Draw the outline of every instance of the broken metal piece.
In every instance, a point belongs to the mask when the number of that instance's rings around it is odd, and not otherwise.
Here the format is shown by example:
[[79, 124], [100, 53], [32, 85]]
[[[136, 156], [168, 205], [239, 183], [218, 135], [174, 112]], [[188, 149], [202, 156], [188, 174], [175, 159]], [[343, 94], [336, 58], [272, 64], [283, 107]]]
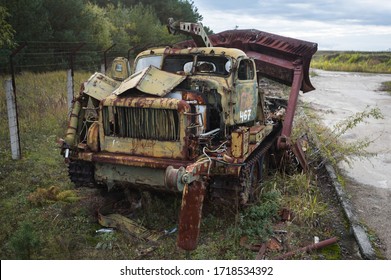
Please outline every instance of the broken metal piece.
[[98, 220], [101, 225], [106, 227], [117, 228], [123, 231], [140, 240], [145, 241], [152, 242], [156, 242], [163, 234], [149, 230], [140, 225], [136, 222], [130, 219], [119, 214], [112, 214], [104, 215], [98, 212]]
[[113, 233], [114, 231], [114, 229], [112, 228], [104, 228], [97, 230], [94, 232], [99, 233]]
[[292, 221], [294, 217], [294, 213], [290, 210], [286, 208], [284, 208], [280, 210], [279, 213], [278, 213], [281, 218], [281, 221], [285, 222], [286, 221]]
[[277, 260], [286, 259], [295, 255], [299, 253], [307, 252], [308, 253], [314, 250], [320, 249], [327, 246], [331, 245], [337, 242], [338, 240], [337, 236], [329, 239], [321, 241], [317, 243], [312, 244], [298, 249], [284, 254], [277, 257], [274, 259]]
[[145, 93], [162, 97], [167, 94], [176, 86], [184, 80], [186, 76], [176, 74], [163, 71], [153, 66], [150, 66], [132, 75], [121, 84], [114, 92], [117, 96], [129, 90], [133, 89], [137, 89]]
[[204, 198], [206, 187], [204, 181], [194, 181], [193, 183], [185, 185], [183, 192], [182, 202], [180, 215], [179, 220], [179, 229], [177, 243], [178, 246], [183, 249], [189, 251], [196, 249], [198, 241], [200, 230], [201, 217]]
[[304, 152], [300, 143], [299, 140], [297, 142], [293, 144], [292, 149], [293, 152], [300, 164], [304, 172], [307, 172], [309, 167], [308, 168], [308, 163], [305, 156]]
[[267, 247], [265, 243], [262, 243], [262, 244], [257, 254], [256, 259], [256, 260], [260, 260], [264, 258], [264, 253], [265, 255], [266, 249]]

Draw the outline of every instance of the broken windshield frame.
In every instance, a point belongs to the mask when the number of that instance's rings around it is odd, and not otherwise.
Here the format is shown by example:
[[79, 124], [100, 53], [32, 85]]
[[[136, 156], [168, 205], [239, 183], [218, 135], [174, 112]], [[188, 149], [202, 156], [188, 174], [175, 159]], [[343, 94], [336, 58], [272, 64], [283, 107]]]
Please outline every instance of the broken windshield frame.
[[[231, 67], [231, 61], [228, 57], [222, 56], [211, 56], [199, 55], [195, 56], [191, 55], [169, 55], [164, 58], [162, 66], [162, 70], [174, 73], [195, 74], [205, 74], [210, 75], [210, 74], [226, 76], [230, 75]], [[196, 66], [194, 68], [194, 62]]]
[[[211, 74], [218, 75], [227, 76], [231, 73], [232, 62], [230, 58], [225, 56], [199, 55], [193, 56], [195, 55], [186, 54], [180, 55], [177, 54], [173, 55], [167, 55], [164, 59], [162, 64], [162, 55], [156, 55], [140, 57], [136, 62], [135, 68], [135, 72], [140, 71], [151, 65], [168, 72], [174, 73], [193, 74], [205, 74], [209, 75]], [[196, 66], [194, 68], [194, 62]]]
[[161, 68], [162, 56], [163, 55], [149, 55], [151, 56], [147, 56], [139, 57], [136, 62], [135, 67], [135, 73], [140, 71], [152, 65], [153, 66], [160, 69]]

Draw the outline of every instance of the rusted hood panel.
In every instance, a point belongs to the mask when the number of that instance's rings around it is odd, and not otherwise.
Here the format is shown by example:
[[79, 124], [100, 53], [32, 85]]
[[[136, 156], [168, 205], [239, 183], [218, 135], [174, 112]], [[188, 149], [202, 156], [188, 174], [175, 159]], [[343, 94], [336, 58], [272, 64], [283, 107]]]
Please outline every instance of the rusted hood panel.
[[102, 100], [111, 94], [120, 84], [119, 82], [112, 79], [100, 73], [94, 73], [84, 85], [84, 93], [100, 101]]
[[[296, 64], [303, 65], [303, 81], [301, 87], [302, 92], [307, 92], [314, 89], [309, 78], [309, 66], [313, 55], [317, 50], [317, 44], [310, 42], [282, 36], [253, 29], [249, 30], [230, 30], [208, 36], [214, 47], [218, 47], [237, 48], [243, 50], [247, 55], [254, 58], [257, 65], [257, 69], [261, 75], [287, 85], [291, 86], [293, 81], [293, 70]], [[196, 47], [195, 41], [190, 40], [178, 43], [174, 47], [179, 48]]]
[[133, 89], [137, 89], [142, 92], [162, 97], [168, 93], [186, 78], [186, 76], [179, 75], [161, 70], [153, 66], [149, 66], [149, 67], [145, 69], [134, 74], [124, 81], [114, 93], [118, 95]]

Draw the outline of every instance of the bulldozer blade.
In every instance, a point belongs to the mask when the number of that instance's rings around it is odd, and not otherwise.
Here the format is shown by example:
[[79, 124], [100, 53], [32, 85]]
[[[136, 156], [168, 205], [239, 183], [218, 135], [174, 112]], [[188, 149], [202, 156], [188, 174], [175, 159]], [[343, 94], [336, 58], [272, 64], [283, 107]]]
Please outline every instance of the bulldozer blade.
[[199, 235], [200, 231], [200, 227], [204, 197], [206, 188], [203, 181], [195, 181], [188, 185], [186, 184], [183, 191], [181, 210], [179, 220], [179, 229], [177, 243], [178, 246], [183, 249], [189, 251], [196, 249]]

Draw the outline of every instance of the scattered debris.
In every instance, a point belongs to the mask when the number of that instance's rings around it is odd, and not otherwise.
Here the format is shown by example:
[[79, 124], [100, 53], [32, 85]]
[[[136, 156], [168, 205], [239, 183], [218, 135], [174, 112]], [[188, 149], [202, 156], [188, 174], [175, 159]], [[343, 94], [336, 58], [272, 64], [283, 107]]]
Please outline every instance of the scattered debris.
[[98, 215], [98, 220], [101, 225], [106, 227], [117, 228], [122, 231], [123, 231], [140, 240], [150, 242], [155, 242], [164, 235], [161, 233], [149, 230], [140, 225], [136, 222], [126, 217], [119, 214], [115, 214], [103, 215], [100, 212]]
[[273, 236], [272, 236], [266, 244], [267, 249], [271, 251], [278, 251], [282, 250], [282, 241], [277, 238]]
[[320, 242], [303, 247], [293, 251], [286, 253], [275, 258], [276, 260], [285, 259], [286, 259], [295, 255], [299, 253], [306, 252], [308, 253], [309, 252], [331, 245], [337, 242], [338, 240], [337, 236], [332, 238], [328, 239]]
[[164, 230], [164, 235], [170, 235], [176, 232], [177, 231], [177, 227], [172, 228], [174, 229], [168, 230]]
[[288, 221], [292, 221], [294, 218], [294, 213], [290, 210], [286, 208], [284, 208], [279, 211], [279, 216], [281, 217], [281, 221], [283, 222]]
[[151, 247], [141, 248], [137, 248], [136, 251], [137, 255], [140, 257], [144, 256], [152, 252], [156, 249], [156, 246], [149, 246]]
[[264, 255], [266, 251], [266, 245], [267, 244], [263, 243], [258, 252], [257, 257], [256, 255], [256, 260], [260, 260], [264, 258]]
[[112, 228], [103, 228], [95, 231], [97, 232], [95, 233], [110, 233], [114, 232], [114, 229]]
[[264, 242], [260, 244], [255, 244], [251, 245], [247, 243], [249, 237], [245, 236], [240, 239], [240, 245], [252, 251], [257, 252], [256, 260], [263, 259], [266, 252], [269, 251], [281, 251], [283, 248], [282, 241], [278, 239], [279, 238], [273, 236], [266, 242]]

